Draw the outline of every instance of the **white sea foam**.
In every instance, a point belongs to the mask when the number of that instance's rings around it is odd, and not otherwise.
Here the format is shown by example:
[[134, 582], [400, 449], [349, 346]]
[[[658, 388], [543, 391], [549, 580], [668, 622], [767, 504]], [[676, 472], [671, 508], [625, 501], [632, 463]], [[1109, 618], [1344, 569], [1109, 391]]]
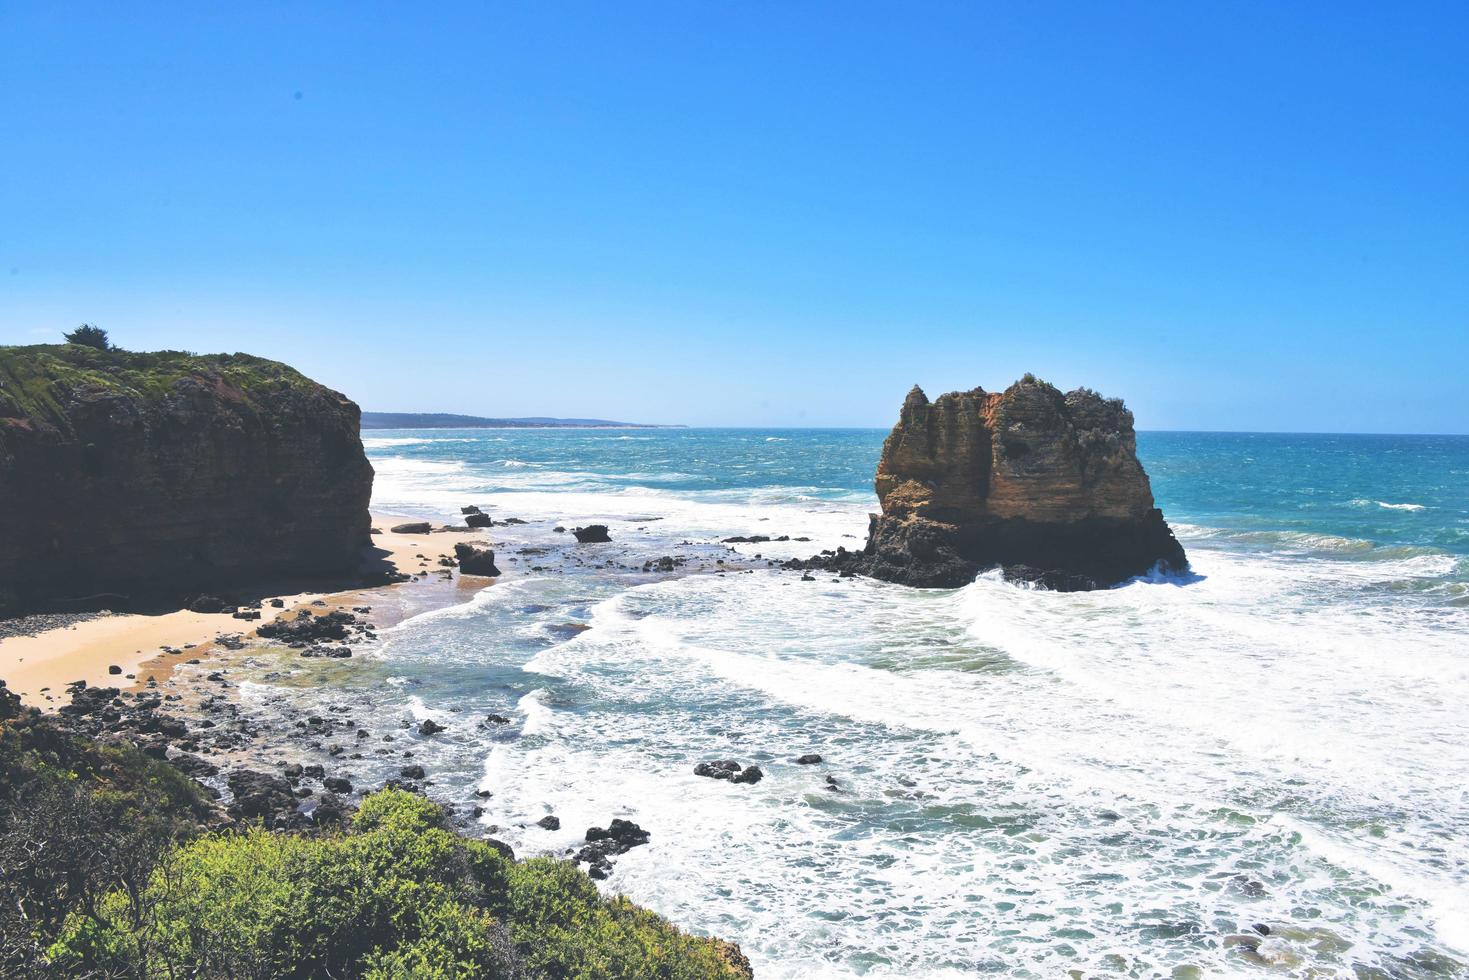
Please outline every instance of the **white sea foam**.
[[[1469, 766], [1469, 723], [1460, 707], [1469, 682], [1461, 644], [1469, 623], [1421, 625], [1378, 608], [1351, 621], [1313, 607], [1308, 592], [1327, 583], [1354, 588], [1354, 562], [1302, 578], [1289, 563], [1203, 556], [1200, 583], [1184, 587], [1142, 584], [1091, 594], [1027, 593], [990, 575], [955, 594], [921, 594], [863, 582], [800, 583], [780, 574], [658, 583], [596, 606], [591, 631], [535, 657], [527, 668], [595, 692], [593, 702], [635, 702], [648, 708], [590, 718], [562, 714], [557, 744], [594, 745], [636, 716], [640, 748], [607, 752], [541, 748], [531, 761], [537, 799], [568, 794], [589, 812], [634, 801], [637, 820], [675, 830], [675, 838], [618, 873], [618, 888], [716, 932], [739, 921], [750, 935], [784, 937], [755, 944], [756, 964], [780, 976], [839, 975], [846, 968], [811, 957], [827, 944], [889, 957], [894, 975], [928, 975], [978, 942], [1021, 975], [1019, 949], [1074, 948], [1071, 964], [1101, 964], [1114, 948], [1132, 949], [1139, 910], [1171, 906], [1175, 917], [1204, 914], [1192, 897], [1202, 893], [1238, 927], [1262, 919], [1286, 926], [1271, 954], [1289, 962], [1329, 966], [1289, 925], [1301, 905], [1323, 906], [1342, 943], [1370, 933], [1373, 947], [1354, 950], [1364, 963], [1413, 949], [1413, 931], [1448, 923], [1458, 912], [1469, 846], [1442, 833], [1469, 820], [1464, 795], [1441, 777]], [[780, 760], [812, 746], [827, 754], [860, 812], [889, 808], [905, 777], [918, 783], [920, 813], [979, 807], [974, 819], [1039, 821], [1023, 846], [957, 825], [934, 837], [915, 829], [950, 817], [921, 817], [897, 839], [832, 813], [815, 780]], [[654, 776], [661, 747], [679, 761], [770, 750], [769, 777], [753, 791], [685, 779], [676, 791]], [[691, 740], [677, 708], [711, 690], [725, 692], [728, 735]], [[1145, 975], [1186, 962], [1229, 973], [1230, 958], [1186, 945], [1177, 959], [1141, 961]], [[886, 931], [907, 929], [934, 959], [910, 961], [884, 942]], [[1090, 892], [1045, 855], [1075, 854], [1100, 884]], [[1018, 891], [1046, 925], [1027, 925], [995, 910]], [[1393, 901], [1364, 905], [1352, 895], [1378, 881], [1393, 888]], [[994, 932], [1017, 928], [1040, 946], [1007, 948]], [[831, 890], [831, 880], [867, 882], [847, 899]], [[1195, 853], [1198, 840], [1214, 841], [1214, 857], [1201, 867]], [[1295, 796], [1289, 823], [1276, 815], [1281, 800]], [[836, 915], [802, 930], [812, 909]], [[1440, 941], [1458, 944], [1453, 926], [1442, 926]], [[1380, 838], [1371, 831], [1385, 820], [1396, 829]], [[656, 704], [675, 717], [644, 717]]]
[[1376, 507], [1384, 509], [1414, 512], [1427, 510], [1426, 505], [1415, 503], [1398, 503], [1358, 498], [1350, 501], [1351, 506], [1362, 507]]
[[452, 443], [467, 443], [481, 441], [473, 438], [456, 437], [442, 438], [416, 437], [363, 437], [362, 442], [365, 449], [378, 449], [412, 445], [422, 445]]
[[[1410, 958], [1463, 956], [1469, 873], [1469, 795], [1445, 773], [1469, 772], [1469, 607], [1414, 598], [1461, 585], [1461, 559], [1437, 551], [1302, 531], [1232, 531], [1180, 526], [1196, 577], [1073, 595], [1024, 590], [988, 574], [963, 590], [936, 593], [818, 575], [813, 583], [778, 572], [668, 579], [632, 588], [569, 576], [509, 578], [461, 606], [384, 630], [393, 674], [494, 676], [483, 696], [515, 722], [486, 736], [465, 780], [493, 793], [483, 817], [521, 852], [565, 853], [587, 827], [625, 816], [653, 831], [651, 843], [620, 857], [609, 885], [688, 927], [738, 939], [763, 977], [1057, 976], [1068, 970], [1156, 977], [1190, 965], [1213, 977], [1254, 968], [1223, 938], [1262, 921], [1274, 930], [1257, 954], [1287, 975], [1411, 975]], [[782, 557], [860, 541], [872, 495], [807, 487], [691, 492], [618, 482], [655, 479], [651, 468], [611, 477], [554, 468], [497, 468], [492, 486], [470, 468], [422, 469], [380, 459], [380, 489], [421, 509], [458, 507], [466, 493], [493, 491], [498, 512], [541, 522], [522, 533], [554, 542], [548, 522], [610, 523], [616, 546], [653, 555], [683, 538], [710, 541], [734, 534], [811, 536], [811, 543], [738, 545], [743, 553]], [[752, 787], [693, 777], [695, 761], [725, 756], [760, 763], [768, 776]], [[544, 626], [585, 619], [593, 629], [546, 647]], [[809, 750], [827, 757], [818, 768], [790, 763]], [[559, 832], [534, 825], [550, 811], [563, 821]]]

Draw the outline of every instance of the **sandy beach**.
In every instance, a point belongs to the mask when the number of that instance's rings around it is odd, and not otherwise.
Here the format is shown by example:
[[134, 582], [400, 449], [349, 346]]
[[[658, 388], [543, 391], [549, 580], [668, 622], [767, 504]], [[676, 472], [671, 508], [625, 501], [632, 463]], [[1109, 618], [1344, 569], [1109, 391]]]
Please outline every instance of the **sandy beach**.
[[[391, 585], [326, 592], [287, 591], [265, 596], [258, 605], [260, 619], [238, 620], [229, 613], [197, 613], [182, 609], [155, 614], [128, 613], [103, 615], [34, 634], [0, 638], [0, 678], [27, 703], [48, 711], [67, 703], [66, 686], [75, 681], [130, 689], [144, 686], [150, 678], [162, 684], [178, 661], [220, 652], [214, 642], [220, 635], [251, 634], [256, 628], [281, 616], [291, 616], [310, 603], [323, 602], [330, 607], [349, 606], [363, 601], [370, 594], [378, 601], [397, 587]], [[403, 534], [391, 532], [390, 527], [418, 519], [373, 514], [373, 526], [381, 530], [363, 550], [363, 570], [386, 568], [411, 576], [439, 568], [439, 560], [452, 555], [456, 542], [481, 539], [480, 535], [464, 533]], [[459, 600], [456, 590], [445, 590], [445, 605]]]

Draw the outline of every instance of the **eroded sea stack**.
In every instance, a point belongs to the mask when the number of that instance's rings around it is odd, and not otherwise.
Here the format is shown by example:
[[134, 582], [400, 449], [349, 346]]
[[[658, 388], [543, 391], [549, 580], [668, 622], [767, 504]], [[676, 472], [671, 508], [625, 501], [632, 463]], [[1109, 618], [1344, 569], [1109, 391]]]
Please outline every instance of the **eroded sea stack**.
[[1083, 388], [1065, 394], [1029, 375], [1000, 394], [975, 390], [945, 394], [931, 402], [916, 385], [905, 399], [898, 422], [885, 442], [875, 481], [883, 513], [872, 516], [865, 551], [828, 556], [823, 565], [914, 586], [947, 588], [965, 585], [982, 569], [1002, 566], [1007, 576], [1066, 591], [1110, 586], [1159, 566], [1170, 572], [1186, 569], [1186, 556], [1154, 503], [1149, 480], [1137, 458], [1133, 418], [1122, 402]]
[[373, 473], [360, 441], [358, 405], [280, 363], [242, 354], [201, 356], [180, 352], [137, 353], [68, 344], [0, 348], [0, 609], [55, 607], [104, 592], [131, 600], [251, 584], [272, 577], [314, 577], [348, 573], [356, 569], [369, 531], [368, 507]]

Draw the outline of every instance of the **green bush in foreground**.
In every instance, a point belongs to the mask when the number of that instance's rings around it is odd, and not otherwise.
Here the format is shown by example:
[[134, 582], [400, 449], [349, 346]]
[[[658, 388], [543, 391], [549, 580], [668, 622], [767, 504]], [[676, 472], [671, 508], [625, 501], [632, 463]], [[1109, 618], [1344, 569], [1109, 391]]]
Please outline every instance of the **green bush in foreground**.
[[177, 842], [193, 835], [209, 808], [198, 787], [175, 768], [126, 745], [105, 744], [68, 735], [21, 705], [0, 683], [0, 976], [18, 978], [44, 975], [44, 950], [74, 914], [91, 915], [113, 893], [140, 894], [149, 884], [157, 860]]
[[179, 847], [161, 861], [140, 893], [119, 889], [107, 894], [94, 914], [74, 913], [46, 955], [66, 975], [263, 978], [352, 977], [375, 978], [667, 978], [673, 980], [747, 977], [749, 968], [734, 948], [717, 940], [686, 936], [661, 918], [620, 898], [604, 899], [589, 878], [568, 863], [547, 859], [512, 861], [484, 842], [460, 837], [447, 828], [440, 808], [406, 791], [386, 790], [366, 798], [348, 834], [310, 838], [257, 831], [208, 836]]

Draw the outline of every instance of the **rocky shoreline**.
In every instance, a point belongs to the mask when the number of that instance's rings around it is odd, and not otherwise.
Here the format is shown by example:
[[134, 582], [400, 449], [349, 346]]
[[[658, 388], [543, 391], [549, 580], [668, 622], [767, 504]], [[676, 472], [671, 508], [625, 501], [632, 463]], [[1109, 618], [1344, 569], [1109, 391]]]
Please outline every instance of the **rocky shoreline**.
[[[153, 758], [169, 762], [201, 784], [216, 803], [212, 827], [239, 827], [258, 822], [269, 828], [303, 833], [341, 825], [363, 794], [388, 786], [433, 795], [461, 833], [482, 837], [511, 854], [510, 846], [494, 836], [498, 828], [479, 823], [489, 791], [441, 793], [423, 753], [449, 729], [431, 719], [384, 718], [344, 687], [332, 706], [316, 710], [275, 697], [266, 705], [245, 702], [241, 687], [255, 678], [271, 682], [373, 653], [382, 632], [410, 616], [468, 601], [494, 580], [466, 571], [500, 563], [536, 574], [612, 573], [654, 579], [692, 574], [738, 574], [778, 563], [737, 553], [732, 541], [688, 542], [678, 553], [642, 559], [607, 552], [608, 530], [600, 525], [585, 543], [568, 531], [562, 546], [552, 547], [504, 537], [491, 548], [479, 539], [484, 529], [378, 517], [373, 539], [392, 538], [390, 583], [323, 596], [308, 596], [288, 606], [279, 596], [259, 601], [258, 608], [236, 610], [235, 629], [160, 650], [99, 685], [77, 680], [46, 694], [57, 725], [71, 734], [104, 741], [125, 741]], [[647, 841], [650, 831], [615, 816], [605, 828], [589, 828], [583, 845], [561, 855], [583, 866], [596, 879], [610, 876], [617, 856]], [[513, 738], [516, 727], [508, 716], [492, 712], [480, 719], [455, 719], [454, 723]], [[758, 766], [716, 774], [738, 783], [759, 781]], [[497, 516], [499, 532], [512, 531], [526, 522]], [[73, 618], [30, 622], [64, 628]], [[463, 508], [468, 516], [483, 512], [473, 505]], [[585, 629], [585, 624], [568, 623], [569, 631]]]

